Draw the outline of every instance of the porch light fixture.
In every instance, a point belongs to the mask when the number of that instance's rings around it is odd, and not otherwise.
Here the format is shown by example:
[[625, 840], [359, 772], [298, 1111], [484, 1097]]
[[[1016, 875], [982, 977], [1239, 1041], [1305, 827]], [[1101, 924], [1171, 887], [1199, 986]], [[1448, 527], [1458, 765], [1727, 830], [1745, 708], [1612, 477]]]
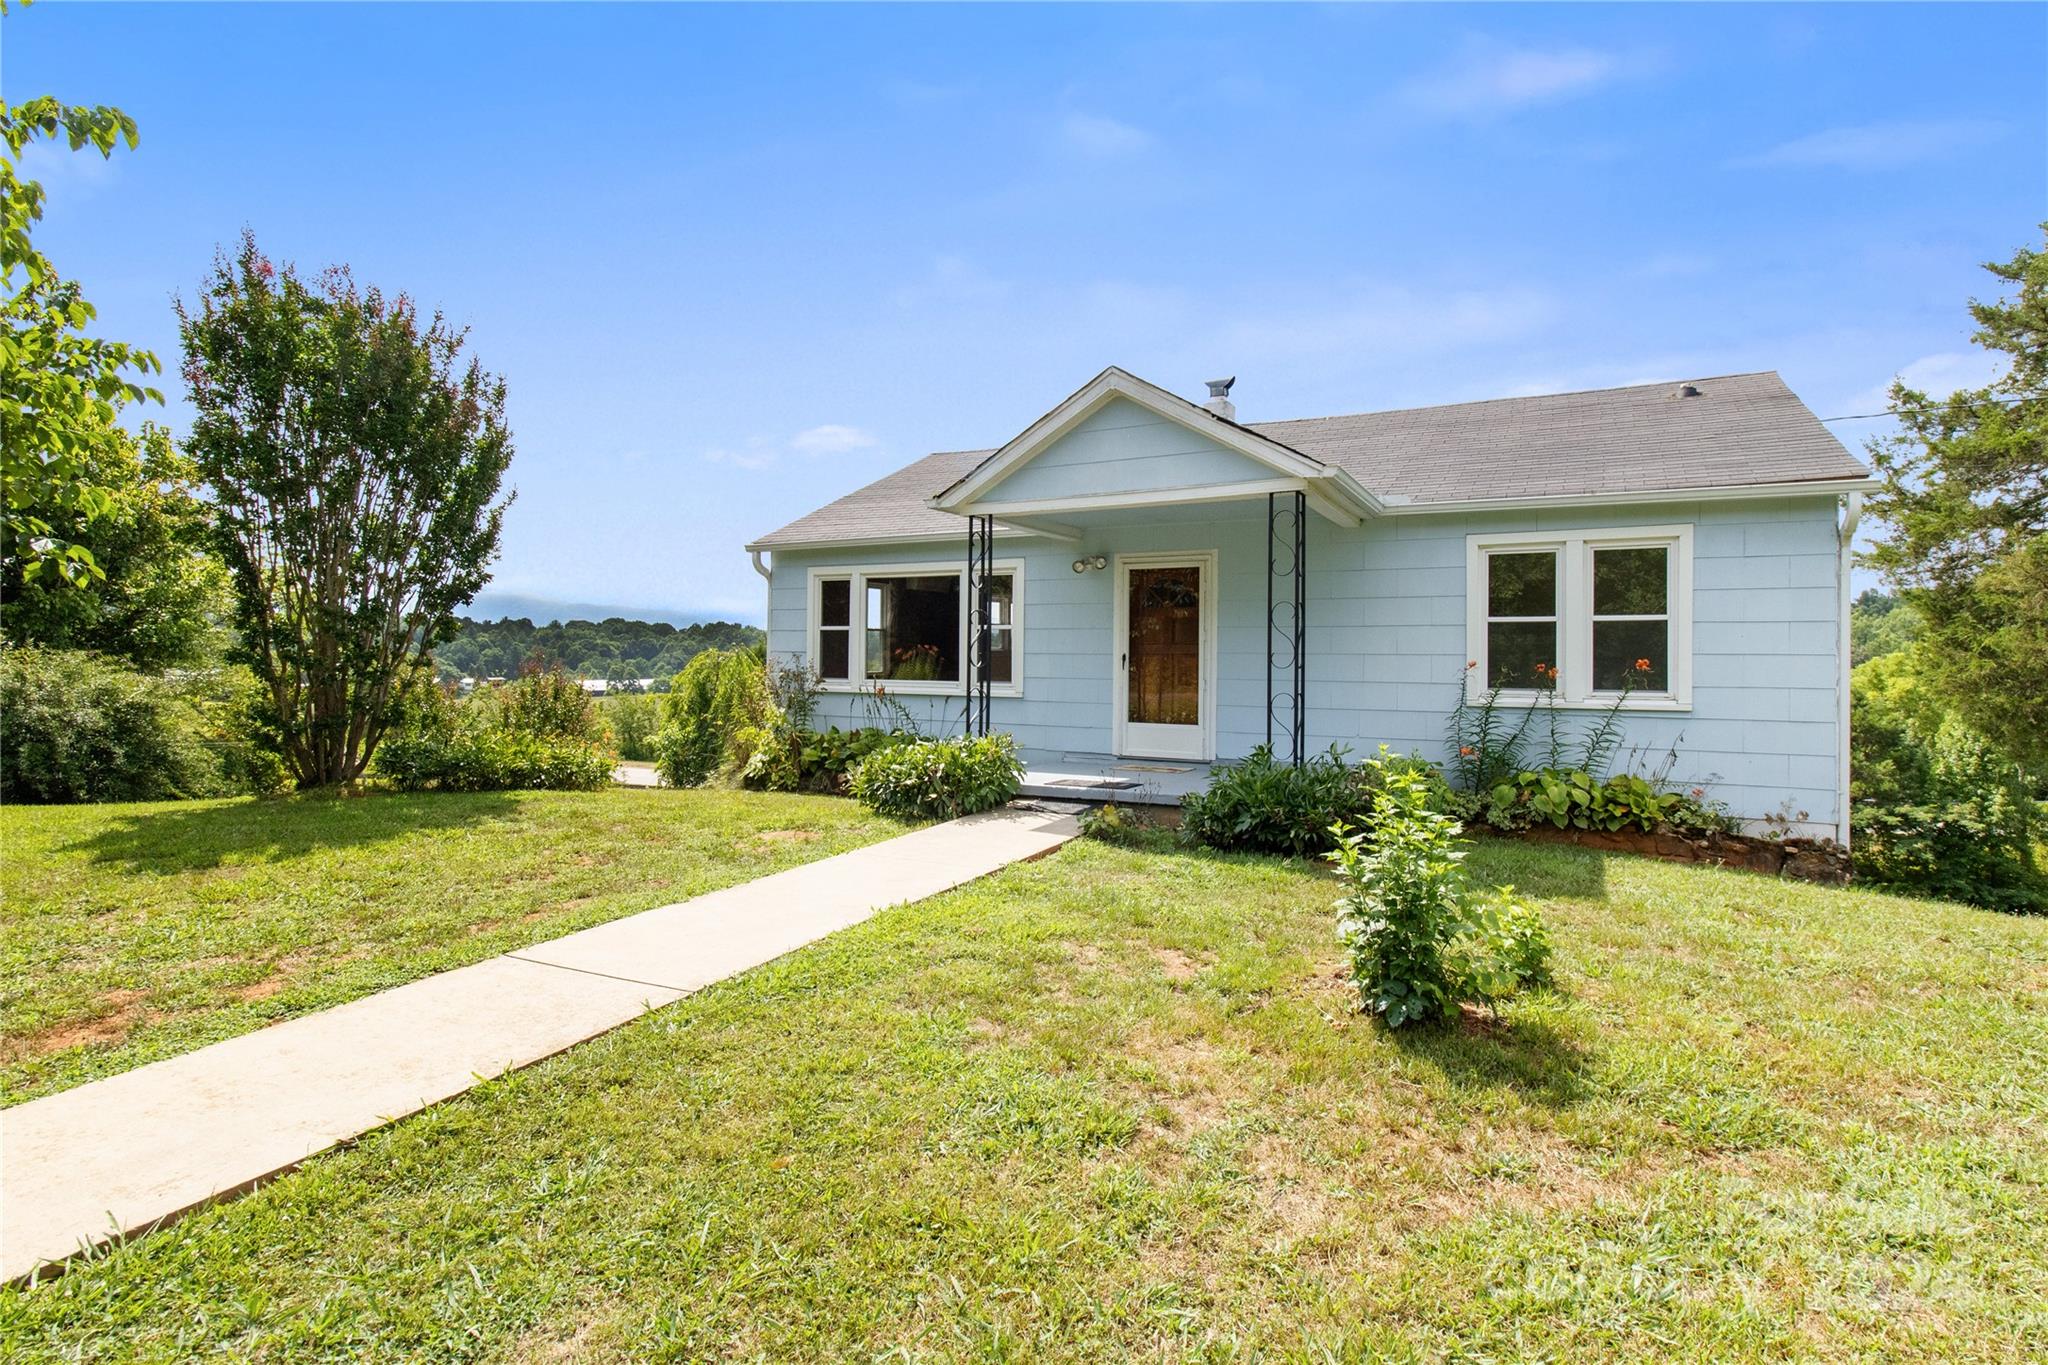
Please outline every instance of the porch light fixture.
[[1091, 569], [1099, 570], [1106, 568], [1108, 562], [1106, 556], [1098, 554], [1091, 557], [1087, 556], [1073, 560], [1072, 569], [1076, 574], [1082, 574]]

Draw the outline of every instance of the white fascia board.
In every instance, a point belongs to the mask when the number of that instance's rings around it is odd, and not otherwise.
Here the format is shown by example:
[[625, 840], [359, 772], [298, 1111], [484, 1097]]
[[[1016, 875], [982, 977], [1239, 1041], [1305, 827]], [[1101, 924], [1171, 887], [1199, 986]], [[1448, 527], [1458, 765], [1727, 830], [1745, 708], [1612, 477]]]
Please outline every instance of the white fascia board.
[[945, 511], [961, 512], [978, 497], [1113, 398], [1122, 397], [1190, 431], [1203, 436], [1280, 473], [1298, 479], [1326, 477], [1332, 472], [1327, 466], [1223, 418], [1185, 399], [1112, 365], [1045, 414], [956, 483], [926, 501], [926, 506]]
[[1686, 489], [1667, 489], [1411, 503], [1394, 499], [1383, 500], [1382, 516], [1436, 515], [1491, 511], [1535, 510], [1645, 504], [1756, 500], [1808, 496], [1828, 496], [1863, 493], [1882, 486], [1877, 479], [1865, 478], [1722, 486]]
[[[928, 533], [912, 535], [884, 535], [868, 537], [843, 537], [796, 541], [756, 542], [741, 547], [751, 554], [757, 551], [804, 551], [838, 549], [860, 549], [894, 545], [964, 544], [967, 534], [964, 521], [958, 533]], [[1009, 526], [999, 520], [995, 532], [998, 539], [1042, 538], [1065, 539], [1068, 528], [1061, 528], [1062, 534], [1055, 534], [1052, 530]]]

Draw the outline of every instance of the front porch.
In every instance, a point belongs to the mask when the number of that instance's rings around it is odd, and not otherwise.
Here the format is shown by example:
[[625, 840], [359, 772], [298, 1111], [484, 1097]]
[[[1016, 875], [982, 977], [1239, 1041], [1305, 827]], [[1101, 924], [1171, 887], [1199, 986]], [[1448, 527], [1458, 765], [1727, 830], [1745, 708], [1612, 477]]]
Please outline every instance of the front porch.
[[1025, 749], [1020, 754], [1026, 769], [1019, 795], [1055, 800], [1177, 806], [1185, 795], [1205, 789], [1215, 764], [1198, 761], [1120, 757], [1102, 753]]

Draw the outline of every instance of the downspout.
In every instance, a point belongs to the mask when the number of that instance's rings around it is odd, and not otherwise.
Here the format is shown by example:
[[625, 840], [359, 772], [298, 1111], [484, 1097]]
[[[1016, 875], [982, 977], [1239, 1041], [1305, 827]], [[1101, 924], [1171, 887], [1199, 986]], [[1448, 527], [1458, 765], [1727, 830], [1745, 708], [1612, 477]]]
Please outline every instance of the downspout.
[[1851, 841], [1850, 798], [1851, 766], [1851, 574], [1854, 536], [1862, 515], [1864, 496], [1859, 491], [1845, 495], [1838, 536], [1838, 841], [1846, 851]]
[[754, 549], [749, 552], [754, 570], [764, 579], [764, 614], [763, 618], [764, 648], [770, 627], [770, 615], [772, 611], [772, 569], [763, 561], [763, 551]]

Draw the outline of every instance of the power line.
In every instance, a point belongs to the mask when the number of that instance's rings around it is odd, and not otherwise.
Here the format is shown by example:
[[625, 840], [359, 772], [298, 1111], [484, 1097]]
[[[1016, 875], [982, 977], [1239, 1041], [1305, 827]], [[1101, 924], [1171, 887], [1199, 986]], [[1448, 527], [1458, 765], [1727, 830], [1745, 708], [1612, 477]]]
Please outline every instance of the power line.
[[[1896, 417], [1900, 413], [1895, 409], [1888, 409], [1873, 413], [1854, 414], [1818, 419], [1824, 424], [1854, 420], [1866, 420], [1885, 417]], [[2034, 401], [2031, 396], [1986, 397], [1983, 401], [2008, 405]]]

